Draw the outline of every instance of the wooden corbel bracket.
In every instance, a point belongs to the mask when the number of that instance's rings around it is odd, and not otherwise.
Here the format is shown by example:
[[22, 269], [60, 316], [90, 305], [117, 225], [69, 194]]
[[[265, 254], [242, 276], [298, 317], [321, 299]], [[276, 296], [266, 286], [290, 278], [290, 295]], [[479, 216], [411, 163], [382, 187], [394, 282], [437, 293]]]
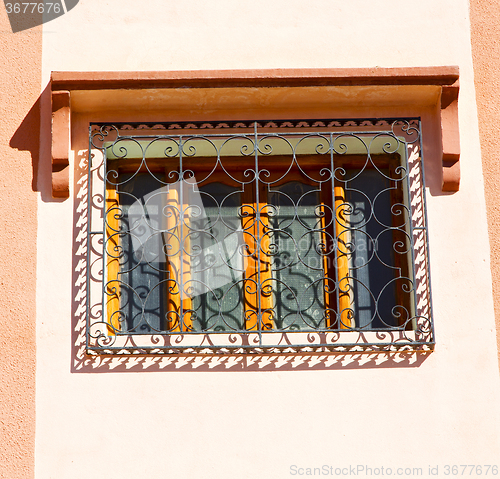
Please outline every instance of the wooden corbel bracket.
[[459, 84], [458, 79], [452, 86], [442, 86], [441, 103], [441, 119], [442, 153], [443, 179], [442, 190], [448, 192], [455, 192], [459, 190], [460, 178], [460, 145], [458, 115], [458, 106]]
[[69, 198], [69, 162], [70, 140], [70, 91], [52, 91], [52, 194], [53, 198]]

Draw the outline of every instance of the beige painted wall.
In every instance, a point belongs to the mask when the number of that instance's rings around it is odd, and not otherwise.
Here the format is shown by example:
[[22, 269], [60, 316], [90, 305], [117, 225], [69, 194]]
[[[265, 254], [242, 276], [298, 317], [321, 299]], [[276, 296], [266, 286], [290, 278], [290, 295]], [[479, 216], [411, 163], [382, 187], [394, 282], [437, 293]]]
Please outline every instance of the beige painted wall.
[[12, 479], [33, 477], [34, 470], [35, 416], [35, 309], [37, 217], [36, 177], [39, 145], [40, 115], [38, 99], [41, 83], [41, 63], [42, 31], [41, 27], [16, 34], [12, 33], [5, 9], [2, 4], [0, 11], [0, 226], [0, 477]]
[[[234, 372], [223, 367], [210, 371], [177, 371], [82, 373], [72, 371], [72, 334], [73, 198], [65, 202], [43, 201], [48, 189], [49, 145], [42, 139], [39, 183], [43, 189], [38, 205], [37, 308], [37, 401], [36, 478], [228, 477], [269, 478], [290, 477], [290, 466], [306, 467], [364, 465], [374, 467], [439, 467], [442, 476], [445, 464], [493, 464], [500, 456], [500, 394], [487, 229], [469, 33], [468, 2], [463, 0], [357, 2], [317, 1], [304, 8], [303, 1], [246, 2], [150, 1], [138, 8], [137, 2], [85, 0], [65, 16], [43, 26], [43, 81], [46, 85], [52, 70], [158, 70], [250, 68], [460, 65], [461, 73], [460, 118], [463, 180], [457, 194], [438, 194], [439, 179], [430, 175], [428, 197], [432, 279], [437, 342], [436, 352], [416, 367], [333, 368], [325, 370]], [[44, 121], [44, 139], [50, 126]]]

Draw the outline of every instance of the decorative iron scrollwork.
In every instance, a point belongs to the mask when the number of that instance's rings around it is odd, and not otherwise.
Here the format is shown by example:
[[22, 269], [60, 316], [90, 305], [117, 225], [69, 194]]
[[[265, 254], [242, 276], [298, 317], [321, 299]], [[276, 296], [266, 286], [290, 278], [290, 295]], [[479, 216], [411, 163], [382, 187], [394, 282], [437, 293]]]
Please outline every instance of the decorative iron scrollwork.
[[214, 352], [386, 351], [400, 349], [432, 349], [434, 342], [431, 309], [423, 165], [419, 119], [379, 119], [333, 120], [305, 120], [94, 124], [90, 125], [87, 218], [87, 350], [88, 354]]

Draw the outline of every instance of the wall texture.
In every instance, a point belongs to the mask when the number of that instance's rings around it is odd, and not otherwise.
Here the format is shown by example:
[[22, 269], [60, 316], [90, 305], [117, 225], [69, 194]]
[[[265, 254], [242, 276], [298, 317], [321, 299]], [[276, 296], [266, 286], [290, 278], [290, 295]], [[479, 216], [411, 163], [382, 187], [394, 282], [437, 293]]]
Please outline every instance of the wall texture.
[[[352, 2], [318, 1], [305, 8], [302, 1], [246, 2], [150, 1], [138, 10], [136, 1], [104, 2], [86, 0], [64, 16], [44, 26], [43, 83], [49, 82], [50, 71], [251, 69], [256, 68], [295, 68], [460, 65], [461, 85], [459, 113], [463, 172], [460, 192], [443, 195], [439, 167], [430, 163], [428, 197], [432, 279], [437, 348], [426, 360], [413, 365], [397, 364], [346, 368], [341, 365], [324, 370], [237, 371], [223, 366], [213, 370], [187, 370], [180, 361], [175, 370], [150, 370], [146, 360], [131, 372], [125, 367], [103, 373], [72, 370], [75, 320], [72, 316], [71, 284], [77, 280], [73, 274], [75, 225], [82, 187], [72, 182], [71, 198], [63, 203], [39, 202], [37, 310], [37, 413], [36, 472], [38, 478], [93, 478], [153, 476], [272, 478], [289, 477], [292, 464], [301, 467], [359, 464], [428, 468], [429, 465], [491, 463], [499, 456], [500, 396], [486, 218], [470, 42], [467, 0], [425, 0], [408, 4], [397, 0]], [[76, 142], [72, 170], [76, 173], [86, 145]], [[85, 124], [75, 117], [73, 139], [86, 134]], [[467, 227], [473, 217], [474, 228]]]
[[470, 8], [472, 51], [480, 136], [489, 229], [489, 236], [491, 251], [491, 265], [498, 344], [500, 349], [500, 204], [498, 200], [500, 196], [500, 177], [499, 160], [500, 138], [500, 44], [498, 40], [500, 29], [500, 4], [494, 0], [471, 0]]
[[[496, 206], [498, 173], [495, 163], [498, 109], [491, 97], [498, 84], [499, 47], [496, 42], [500, 10], [494, 1], [471, 0], [472, 52], [468, 0], [423, 0], [409, 4], [396, 0], [348, 2], [321, 0], [304, 7], [303, 0], [252, 1], [152, 0], [140, 6], [133, 0], [109, 1], [85, 0], [63, 16], [41, 27], [12, 35], [4, 8], [0, 6], [0, 164], [0, 309], [2, 313], [0, 324], [0, 476], [10, 478], [64, 479], [161, 477], [270, 478], [290, 477], [291, 467], [345, 466], [363, 464], [373, 467], [437, 467], [442, 475], [445, 464], [493, 464], [500, 455], [500, 394], [489, 249], [492, 244], [492, 263], [497, 313], [500, 309], [499, 260], [500, 209]], [[148, 370], [146, 361], [131, 371], [83, 372], [74, 369], [75, 338], [75, 225], [84, 187], [75, 183], [85, 156], [86, 126], [81, 118], [75, 118], [74, 143], [81, 151], [73, 151], [70, 200], [50, 201], [50, 101], [43, 95], [52, 71], [151, 70], [421, 66], [459, 65], [461, 74], [460, 119], [462, 182], [459, 193], [441, 194], [438, 164], [427, 169], [431, 265], [437, 344], [435, 352], [414, 364], [380, 364], [363, 368], [346, 362], [324, 370], [309, 368], [239, 371], [224, 366], [187, 371], [181, 364], [167, 371]], [[485, 172], [488, 219], [483, 191], [483, 167]], [[480, 125], [478, 129], [474, 87], [477, 93]]]
[[39, 153], [40, 111], [39, 101], [41, 76], [42, 27], [15, 34], [11, 32], [5, 8], [2, 4], [0, 11], [0, 160], [1, 167], [0, 186], [0, 314], [0, 477], [12, 479], [34, 477], [35, 416], [35, 308], [37, 220], [37, 169]]

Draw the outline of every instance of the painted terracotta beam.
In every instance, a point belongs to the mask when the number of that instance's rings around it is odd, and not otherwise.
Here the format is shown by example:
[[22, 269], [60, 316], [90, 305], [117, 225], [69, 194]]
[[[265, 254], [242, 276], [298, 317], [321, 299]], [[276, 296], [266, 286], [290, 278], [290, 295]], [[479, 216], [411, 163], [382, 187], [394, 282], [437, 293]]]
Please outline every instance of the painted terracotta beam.
[[233, 70], [184, 71], [154, 72], [52, 72], [53, 90], [131, 89], [174, 88], [184, 87], [189, 88], [267, 87], [332, 86], [409, 85], [452, 85], [459, 79], [459, 72], [456, 66], [444, 67], [378, 68], [314, 69]]
[[460, 152], [458, 129], [458, 112], [459, 70], [457, 66], [437, 67], [385, 68], [307, 69], [240, 70], [127, 72], [53, 72], [51, 77], [52, 109], [53, 197], [69, 197], [68, 180], [71, 96], [71, 91], [112, 90], [145, 90], [213, 88], [281, 88], [312, 87], [354, 87], [435, 86], [441, 88], [441, 125], [443, 180], [443, 191], [458, 191], [460, 178], [459, 162]]

